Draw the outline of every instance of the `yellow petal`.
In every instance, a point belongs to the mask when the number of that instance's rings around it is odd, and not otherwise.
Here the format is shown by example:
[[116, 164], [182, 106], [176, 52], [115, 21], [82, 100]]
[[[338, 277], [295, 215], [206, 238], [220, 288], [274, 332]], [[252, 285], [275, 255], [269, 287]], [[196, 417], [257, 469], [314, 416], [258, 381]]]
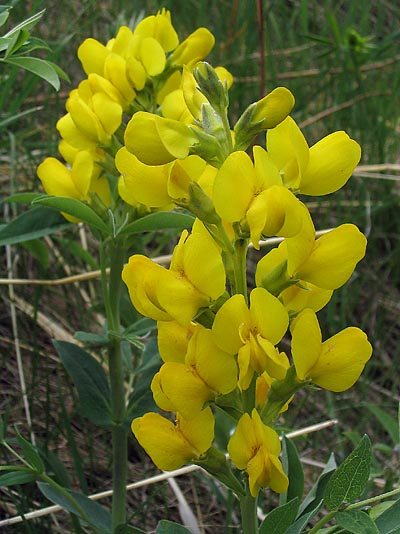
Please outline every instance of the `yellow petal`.
[[118, 128], [121, 124], [122, 118], [122, 109], [121, 105], [110, 98], [104, 93], [96, 93], [93, 97], [92, 102], [94, 111], [98, 117], [106, 133], [111, 136]]
[[244, 218], [249, 207], [254, 197], [254, 185], [256, 181], [256, 174], [252, 163], [249, 157], [245, 152], [237, 151], [229, 155], [219, 170], [215, 178], [213, 196], [215, 208], [220, 217], [228, 222], [234, 222], [239, 221]]
[[314, 285], [304, 281], [301, 281], [301, 287], [297, 286], [292, 286], [284, 290], [279, 297], [285, 307], [289, 313], [300, 313], [304, 308], [309, 308], [316, 312], [322, 309], [330, 300], [333, 294], [333, 290], [322, 289]]
[[248, 330], [250, 327], [250, 313], [245, 302], [243, 295], [238, 294], [233, 296], [223, 304], [216, 314], [212, 328], [217, 344], [221, 349], [233, 355], [237, 354], [244, 342], [241, 333], [247, 325]]
[[359, 261], [364, 257], [367, 242], [365, 237], [354, 224], [344, 224], [317, 239], [315, 242], [314, 248], [307, 260], [302, 264], [296, 274], [298, 278], [312, 283], [324, 289], [336, 289], [344, 284], [350, 277]]
[[291, 326], [292, 334], [292, 355], [296, 370], [297, 375], [300, 380], [304, 380], [310, 376], [310, 371], [317, 362], [322, 350], [322, 337], [317, 317], [312, 310], [306, 309], [297, 316]]
[[147, 72], [151, 76], [156, 76], [162, 73], [165, 67], [166, 59], [165, 52], [159, 42], [155, 39], [151, 37], [147, 37], [142, 39], [139, 50], [139, 58]]
[[301, 220], [298, 233], [292, 236], [287, 237], [285, 241], [285, 245], [287, 249], [288, 263], [287, 267], [289, 276], [293, 276], [294, 274], [299, 268], [309, 257], [313, 249], [315, 242], [315, 228], [310, 214], [306, 206], [299, 201], [296, 208], [298, 210], [297, 214]]
[[253, 148], [254, 162], [254, 166], [256, 173], [257, 179], [257, 188], [266, 189], [274, 185], [282, 186], [282, 179], [278, 169], [268, 152], [259, 145], [255, 145]]
[[328, 194], [338, 190], [347, 182], [361, 158], [361, 147], [343, 131], [339, 131], [327, 136], [312, 146], [309, 153], [310, 157], [307, 168], [301, 179], [300, 190], [302, 194], [318, 196]]
[[168, 180], [168, 193], [171, 198], [180, 200], [189, 198], [189, 184], [193, 181], [197, 182], [199, 178], [205, 170], [207, 164], [203, 159], [195, 155], [191, 155], [182, 160], [177, 160], [173, 163]]
[[230, 458], [237, 468], [242, 470], [246, 468], [249, 461], [253, 454], [253, 451], [258, 445], [251, 417], [248, 413], [244, 413], [238, 423], [235, 431], [229, 441], [227, 448]]
[[270, 456], [270, 474], [268, 482], [268, 486], [274, 491], [278, 493], [283, 493], [287, 491], [289, 483], [287, 476], [284, 472], [282, 465], [279, 459], [275, 456]]
[[170, 154], [174, 156], [174, 159], [185, 159], [189, 154], [189, 150], [192, 145], [196, 143], [197, 139], [186, 125], [178, 121], [157, 116], [156, 115], [155, 122], [157, 131], [163, 144]]
[[225, 290], [226, 277], [220, 249], [219, 248], [203, 225], [194, 223], [192, 233], [184, 244], [183, 255], [183, 266], [184, 272], [188, 280], [202, 293], [208, 296], [210, 299], [215, 300], [221, 296]]
[[174, 51], [170, 59], [172, 65], [183, 65], [185, 64], [191, 67], [196, 63], [206, 57], [213, 47], [215, 42], [213, 34], [207, 28], [198, 28], [183, 41]]
[[158, 400], [161, 399], [160, 407], [164, 410], [166, 405], [164, 395], [173, 407], [174, 411], [179, 411], [183, 417], [188, 418], [193, 417], [201, 411], [205, 402], [214, 399], [215, 394], [209, 386], [187, 365], [174, 362], [167, 362], [162, 365], [158, 374], [158, 380], [159, 386], [154, 390], [156, 394], [160, 389], [163, 395], [156, 395], [154, 398], [158, 405]]
[[283, 174], [283, 181], [286, 187], [297, 190], [299, 186], [301, 177], [308, 164], [309, 158], [309, 150], [308, 145], [301, 131], [295, 122], [290, 116], [283, 120], [278, 126], [267, 133], [267, 146], [268, 152], [276, 165]]
[[107, 144], [109, 141], [109, 137], [102, 126], [98, 117], [86, 102], [79, 97], [77, 90], [72, 90], [66, 104], [66, 108], [77, 128], [92, 141], [103, 144]]
[[185, 362], [187, 366], [195, 368], [196, 372], [205, 384], [215, 393], [224, 395], [234, 390], [237, 384], [237, 367], [233, 356], [222, 350], [217, 346], [211, 330], [205, 329], [197, 329], [189, 343]]
[[47, 194], [57, 196], [61, 196], [70, 198], [81, 199], [81, 195], [74, 183], [71, 176], [71, 171], [58, 160], [51, 157], [52, 158], [47, 158], [37, 167], [37, 173]]
[[126, 147], [122, 147], [117, 153], [115, 159], [115, 165], [124, 178], [124, 187], [127, 192], [131, 191], [132, 197], [149, 208], [160, 208], [168, 205], [171, 201], [167, 191], [167, 183], [172, 164], [153, 166], [144, 164], [135, 156], [128, 151]]
[[162, 470], [171, 470], [179, 468], [196, 456], [196, 452], [176, 426], [170, 421], [158, 414], [150, 412], [132, 422], [132, 431], [140, 444], [145, 450], [157, 467]]
[[322, 351], [318, 360], [309, 373], [314, 383], [325, 389], [336, 392], [344, 391], [352, 387], [359, 377], [366, 363], [370, 358], [372, 354], [372, 347], [367, 338], [366, 334], [359, 329], [354, 327], [349, 327], [340, 332], [327, 340], [322, 345]]
[[153, 396], [153, 398], [158, 407], [165, 411], [168, 411], [172, 412], [176, 411], [176, 407], [172, 400], [169, 398], [163, 390], [160, 378], [160, 373], [156, 373], [153, 378], [151, 385], [151, 389]]
[[126, 74], [130, 82], [137, 91], [141, 91], [144, 87], [146, 82], [147, 76], [146, 70], [140, 61], [130, 55], [126, 60]]
[[292, 109], [295, 102], [293, 94], [286, 87], [278, 87], [264, 97], [256, 103], [255, 111], [252, 117], [252, 122], [261, 122], [261, 127], [264, 129], [269, 129], [273, 128], [283, 121], [288, 116]]
[[128, 79], [126, 71], [126, 60], [118, 54], [112, 53], [106, 58], [104, 69], [104, 75], [119, 91], [127, 103], [129, 103], [136, 97], [136, 93]]
[[143, 38], [148, 37], [152, 37], [160, 43], [165, 52], [169, 52], [176, 48], [179, 42], [177, 34], [171, 23], [170, 11], [162, 9], [162, 11], [157, 13], [157, 15], [153, 15], [145, 18], [139, 22], [134, 31], [135, 36], [138, 36]]
[[110, 54], [109, 50], [103, 45], [98, 41], [92, 38], [88, 38], [79, 46], [78, 51], [78, 57], [82, 64], [84, 70], [86, 74], [95, 73], [103, 77], [104, 71], [104, 64], [106, 57]]
[[61, 118], [57, 121], [56, 127], [60, 134], [62, 138], [70, 144], [70, 145], [78, 150], [87, 150], [92, 152], [96, 150], [97, 142], [93, 140], [83, 133], [75, 124], [69, 112]]
[[132, 255], [122, 271], [122, 278], [128, 288], [132, 303], [138, 312], [145, 316], [162, 321], [171, 320], [171, 317], [160, 304], [157, 297], [158, 286], [164, 282], [166, 270], [153, 262], [147, 257], [140, 255]]
[[189, 325], [183, 326], [176, 321], [159, 321], [157, 325], [158, 338], [158, 345], [160, 356], [164, 362], [171, 361], [179, 363], [184, 363], [189, 341], [196, 329], [202, 328], [202, 325], [191, 323]]
[[210, 407], [208, 407], [192, 418], [188, 419], [183, 418], [181, 414], [177, 414], [177, 424], [185, 438], [189, 441], [196, 450], [198, 456], [204, 454], [211, 446], [214, 436], [214, 417]]
[[128, 151], [135, 155], [140, 161], [148, 165], [157, 165], [167, 163], [177, 159], [166, 148], [161, 140], [156, 124], [156, 116], [147, 112], [137, 112], [132, 117], [125, 130], [124, 139], [125, 144]]
[[286, 310], [280, 301], [263, 288], [259, 287], [252, 290], [250, 294], [250, 307], [251, 327], [256, 329], [257, 333], [275, 345], [280, 342], [288, 327], [289, 321], [288, 315]]
[[80, 151], [76, 156], [72, 168], [71, 177], [75, 184], [76, 189], [79, 191], [81, 200], [82, 199], [86, 198], [90, 187], [91, 181], [92, 176], [94, 171], [94, 164], [92, 155], [86, 151]]

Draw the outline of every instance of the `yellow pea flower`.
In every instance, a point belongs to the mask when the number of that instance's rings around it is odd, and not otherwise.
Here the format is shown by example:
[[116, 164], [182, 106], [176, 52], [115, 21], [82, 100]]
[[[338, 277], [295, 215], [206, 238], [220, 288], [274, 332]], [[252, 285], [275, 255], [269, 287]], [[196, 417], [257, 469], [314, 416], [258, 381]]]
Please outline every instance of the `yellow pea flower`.
[[220, 349], [216, 344], [211, 330], [203, 328], [195, 330], [188, 344], [184, 363], [170, 362], [164, 363], [154, 378], [151, 387], [155, 402], [163, 409], [169, 411], [176, 411], [186, 418], [192, 417], [201, 410], [206, 402], [215, 400], [218, 395], [228, 394], [236, 388], [237, 382], [237, 366], [233, 356]]
[[260, 146], [255, 146], [253, 150], [254, 156], [254, 164], [245, 152], [237, 151], [230, 154], [218, 171], [214, 181], [213, 198], [216, 211], [225, 222], [240, 222], [244, 230], [247, 225], [252, 243], [258, 249], [261, 235], [275, 235], [288, 237], [298, 234], [307, 222], [307, 216], [304, 206], [287, 188], [283, 187], [279, 172], [267, 153]]
[[317, 385], [325, 389], [335, 392], [345, 391], [354, 385], [372, 354], [372, 347], [363, 331], [355, 327], [349, 327], [345, 329], [323, 342], [320, 328], [315, 312], [309, 309], [305, 309], [296, 318], [291, 326], [292, 336], [292, 355], [297, 375], [300, 380], [310, 380]]
[[225, 302], [216, 314], [212, 328], [218, 347], [232, 355], [238, 354], [239, 378], [239, 384], [242, 389], [248, 389], [254, 373], [262, 374], [265, 370], [273, 377], [279, 379], [284, 378], [289, 363], [284, 353], [280, 354], [274, 346], [280, 342], [287, 329], [289, 322], [287, 311], [278, 299], [262, 288], [254, 288], [250, 295], [250, 308], [246, 305], [243, 295], [235, 295]]
[[76, 125], [72, 119], [72, 118], [69, 112], [58, 120], [56, 124], [56, 128], [61, 136], [67, 143], [78, 151], [88, 151], [94, 153], [97, 149], [97, 143], [93, 140], [86, 136]]
[[125, 144], [128, 151], [135, 155], [139, 160], [148, 165], [159, 165], [171, 162], [176, 159], [185, 159], [189, 154], [190, 148], [197, 140], [186, 125], [178, 121], [157, 116], [151, 113], [145, 112], [138, 112], [133, 115], [126, 128], [124, 138]]
[[169, 271], [141, 255], [133, 255], [123, 270], [122, 277], [128, 288], [131, 300], [136, 309], [144, 315], [162, 321], [174, 319], [184, 325], [189, 324], [199, 309], [207, 306], [225, 292], [225, 273], [220, 250], [199, 220], [195, 220], [191, 235], [184, 231], [174, 251]]
[[359, 161], [361, 156], [360, 146], [343, 131], [335, 132], [323, 138], [309, 149], [308, 145], [302, 133], [295, 122], [291, 117], [288, 117], [275, 128], [267, 132], [267, 150], [273, 160], [282, 173], [285, 186], [306, 195], [320, 196], [328, 194], [338, 190], [347, 182]]
[[168, 194], [167, 187], [168, 179], [173, 163], [169, 163], [162, 165], [147, 165], [143, 163], [123, 146], [117, 153], [115, 159], [115, 165], [121, 175], [118, 185], [120, 197], [129, 204], [134, 205], [139, 203], [143, 204], [149, 208], [160, 208], [167, 209], [171, 207], [171, 200]]
[[263, 424], [257, 410], [253, 409], [251, 416], [247, 413], [242, 416], [233, 435], [228, 444], [228, 452], [232, 461], [238, 469], [246, 470], [249, 478], [249, 488], [252, 496], [257, 497], [259, 489], [268, 486], [274, 491], [281, 493], [286, 492], [288, 485], [288, 479], [284, 471], [281, 463], [278, 457], [281, 451], [281, 447], [278, 435], [273, 429]]
[[134, 31], [134, 36], [138, 36], [142, 38], [153, 38], [160, 44], [165, 52], [169, 52], [173, 50], [177, 47], [179, 42], [177, 34], [171, 22], [171, 16], [169, 11], [164, 8], [155, 15], [148, 16], [138, 23]]
[[[122, 120], [122, 109], [121, 105], [110, 98], [104, 93], [96, 93], [90, 96], [84, 88], [81, 92], [79, 89], [72, 90], [66, 103], [66, 108], [77, 128], [87, 137], [92, 141], [96, 143], [105, 144], [109, 144], [112, 135], [120, 125]], [[86, 99], [81, 97], [85, 95]]]
[[[323, 307], [330, 300], [333, 290], [342, 286], [350, 277], [359, 261], [364, 257], [366, 248], [366, 238], [354, 224], [344, 224], [312, 241], [310, 246], [304, 244], [304, 236], [299, 235], [300, 242], [296, 244], [297, 236], [283, 241], [277, 248], [272, 250], [259, 261], [256, 270], [256, 285], [264, 287], [279, 295], [288, 310], [297, 312], [307, 307], [317, 311]], [[290, 287], [291, 283], [297, 284]]]
[[139, 418], [133, 420], [131, 427], [133, 433], [140, 444], [151, 458], [155, 465], [162, 470], [172, 470], [177, 469], [190, 462], [199, 459], [211, 446], [214, 435], [214, 418], [210, 408], [207, 408], [189, 420], [184, 418], [178, 413], [175, 424], [155, 412], [150, 412]]
[[179, 66], [185, 65], [191, 68], [199, 61], [205, 58], [209, 53], [213, 47], [215, 42], [215, 39], [212, 33], [206, 28], [198, 28], [183, 41], [178, 46], [173, 52], [169, 60], [172, 65]]
[[[50, 195], [66, 197], [86, 201], [90, 201], [89, 192], [96, 193], [105, 205], [109, 205], [111, 201], [111, 195], [108, 182], [105, 177], [100, 175], [101, 169], [94, 163], [92, 154], [86, 151], [79, 151], [75, 156], [71, 168], [69, 168], [56, 159], [51, 157], [45, 159], [37, 168], [37, 173], [47, 194]], [[72, 222], [77, 222], [76, 218], [63, 214], [66, 219]]]

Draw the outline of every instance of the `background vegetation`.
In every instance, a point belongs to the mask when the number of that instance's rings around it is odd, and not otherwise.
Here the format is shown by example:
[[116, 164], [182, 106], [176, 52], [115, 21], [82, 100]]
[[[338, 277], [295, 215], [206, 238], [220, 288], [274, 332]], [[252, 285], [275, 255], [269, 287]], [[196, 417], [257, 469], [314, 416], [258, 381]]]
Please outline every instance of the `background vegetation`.
[[[362, 164], [346, 187], [332, 198], [306, 199], [318, 229], [329, 228], [345, 222], [355, 222], [368, 237], [368, 254], [349, 283], [339, 291], [322, 315], [325, 338], [351, 323], [366, 330], [374, 346], [374, 354], [358, 386], [340, 395], [303, 395], [281, 424], [289, 431], [332, 418], [339, 421], [334, 427], [299, 439], [297, 443], [305, 462], [309, 461], [311, 480], [319, 470], [312, 462], [327, 462], [329, 451], [334, 449], [341, 460], [365, 432], [374, 443], [376, 484], [388, 490], [398, 483], [399, 430], [397, 416], [400, 376], [400, 187], [399, 124], [400, 48], [400, 7], [396, 1], [274, 0], [259, 2], [240, 0], [110, 1], [38, 1], [14, 2], [10, 25], [46, 7], [46, 12], [34, 35], [48, 41], [52, 51], [45, 55], [68, 73], [72, 83], [63, 82], [59, 94], [35, 76], [2, 64], [0, 75], [0, 188], [2, 196], [18, 191], [38, 191], [39, 185], [34, 169], [47, 155], [56, 155], [58, 138], [54, 123], [63, 114], [66, 95], [84, 77], [75, 52], [80, 43], [89, 35], [106, 43], [123, 23], [133, 26], [139, 19], [163, 7], [171, 10], [173, 23], [182, 38], [202, 24], [216, 35], [216, 45], [209, 59], [213, 65], [224, 64], [236, 78], [231, 94], [233, 121], [248, 104], [278, 85], [286, 85], [297, 98], [293, 116], [302, 126], [310, 145], [328, 133], [343, 128], [362, 145]], [[80, 415], [76, 393], [55, 354], [51, 338], [72, 340], [75, 331], [99, 331], [102, 320], [96, 307], [99, 290], [97, 279], [79, 283], [49, 286], [26, 284], [10, 289], [6, 283], [0, 287], [0, 410], [8, 425], [18, 424], [23, 435], [29, 435], [23, 402], [29, 403], [33, 435], [58, 477], [90, 494], [109, 488], [109, 442]], [[12, 277], [49, 280], [98, 269], [98, 253], [91, 235], [72, 224], [62, 233], [12, 246], [11, 255]], [[235, 510], [221, 513], [221, 492], [194, 476], [183, 479], [182, 487], [205, 532], [235, 532]], [[151, 531], [159, 518], [177, 517], [176, 500], [166, 482], [131, 492], [130, 500], [132, 521]], [[14, 491], [0, 489], [0, 519], [46, 506], [34, 485], [27, 484]], [[48, 516], [3, 529], [9, 533], [69, 532], [71, 528], [63, 516]], [[156, 471], [131, 438], [130, 480], [136, 481]], [[154, 255], [168, 253], [175, 242], [174, 234], [148, 236], [147, 247]], [[24, 206], [1, 206], [3, 223], [22, 211]], [[26, 399], [17, 370], [17, 339], [26, 379]], [[6, 250], [1, 248], [0, 277], [7, 278]], [[124, 314], [126, 325], [134, 317], [128, 301]]]

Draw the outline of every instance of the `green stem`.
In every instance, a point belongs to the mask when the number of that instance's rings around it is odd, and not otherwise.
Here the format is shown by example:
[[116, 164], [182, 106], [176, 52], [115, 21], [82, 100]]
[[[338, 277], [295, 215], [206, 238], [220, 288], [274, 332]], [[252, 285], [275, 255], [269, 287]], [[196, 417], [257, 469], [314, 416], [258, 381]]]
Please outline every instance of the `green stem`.
[[127, 432], [124, 426], [126, 415], [124, 372], [120, 335], [120, 314], [119, 309], [122, 284], [121, 274], [124, 262], [124, 247], [112, 244], [110, 248], [110, 271], [108, 283], [106, 277], [104, 248], [102, 252], [102, 283], [103, 295], [111, 344], [109, 350], [109, 372], [111, 396], [111, 408], [113, 425], [112, 430], [113, 484], [112, 517], [113, 528], [126, 521], [126, 495], [127, 473]]
[[257, 511], [257, 503], [256, 499], [250, 493], [249, 489], [247, 487], [247, 494], [240, 498], [241, 519], [242, 525], [242, 530], [243, 534], [257, 534], [258, 530]]

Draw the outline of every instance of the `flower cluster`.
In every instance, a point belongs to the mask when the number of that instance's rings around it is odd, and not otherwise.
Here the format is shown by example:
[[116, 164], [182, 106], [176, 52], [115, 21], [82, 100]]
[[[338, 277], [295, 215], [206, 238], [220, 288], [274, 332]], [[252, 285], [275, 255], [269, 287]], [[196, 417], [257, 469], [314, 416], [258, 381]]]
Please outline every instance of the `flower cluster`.
[[[88, 77], [70, 95], [66, 105], [68, 113], [56, 125], [62, 137], [59, 149], [69, 167], [50, 157], [37, 170], [47, 193], [90, 202], [95, 194], [105, 205], [122, 200], [127, 209], [166, 210], [185, 208], [196, 217], [191, 231], [184, 230], [176, 246], [168, 269], [139, 254], [132, 255], [121, 273], [136, 311], [158, 322], [158, 346], [163, 363], [150, 385], [157, 406], [172, 416], [148, 413], [132, 422], [132, 431], [159, 469], [175, 469], [189, 462], [199, 463], [235, 491], [256, 497], [260, 488], [267, 486], [280, 493], [287, 489], [288, 481], [279, 459], [280, 443], [274, 424], [300, 388], [318, 387], [337, 392], [346, 390], [356, 382], [373, 351], [366, 335], [357, 327], [349, 327], [323, 342], [316, 313], [330, 301], [333, 292], [348, 280], [365, 253], [366, 239], [354, 224], [344, 224], [317, 239], [311, 215], [298, 195], [325, 195], [336, 191], [348, 181], [361, 156], [360, 146], [343, 131], [330, 134], [310, 147], [291, 115], [295, 99], [289, 90], [281, 86], [246, 108], [232, 128], [228, 118], [230, 75], [223, 67], [215, 68], [202, 61], [215, 43], [212, 34], [201, 27], [180, 44], [167, 10], [142, 20], [133, 31], [124, 26], [106, 46], [89, 38], [79, 48], [79, 58]], [[213, 446], [216, 407], [236, 422], [227, 449], [233, 465], [244, 473], [245, 485], [236, 478], [225, 458]], [[249, 243], [259, 250], [261, 240], [271, 235], [281, 238], [280, 245], [266, 253], [257, 264], [253, 289], [247, 287], [246, 257]], [[285, 335], [291, 336], [291, 351], [285, 354], [279, 346]], [[266, 135], [266, 143], [249, 149], [256, 135]]]
[[[87, 77], [70, 93], [66, 103], [67, 112], [57, 123], [57, 129], [61, 137], [59, 151], [66, 164], [53, 157], [47, 158], [38, 168], [38, 175], [46, 192], [51, 195], [71, 198], [95, 204], [94, 200], [107, 207], [118, 197], [116, 183], [119, 173], [114, 165], [123, 168], [127, 165], [134, 168], [133, 155], [125, 155], [125, 148], [116, 156], [119, 149], [132, 138], [146, 141], [150, 128], [146, 121], [151, 111], [157, 112], [166, 120], [177, 120], [190, 124], [194, 119], [183, 97], [184, 71], [189, 77], [191, 67], [207, 56], [214, 44], [214, 36], [205, 28], [199, 28], [181, 42], [171, 22], [170, 13], [164, 9], [155, 15], [143, 19], [133, 31], [125, 26], [121, 27], [116, 36], [105, 45], [92, 38], [86, 39], [79, 48], [78, 55]], [[120, 194], [130, 204], [142, 203], [147, 206], [146, 193], [136, 195], [133, 200], [132, 187], [126, 188], [121, 178]], [[222, 66], [218, 72], [228, 85], [232, 83], [232, 76]], [[167, 207], [166, 202], [150, 202], [150, 207]]]
[[[169, 270], [140, 255], [132, 256], [122, 272], [133, 304], [142, 314], [158, 321], [159, 350], [163, 363], [151, 386], [155, 402], [161, 410], [175, 414], [175, 424], [155, 413], [148, 413], [133, 422], [132, 429], [136, 437], [160, 469], [178, 468], [189, 461], [196, 462], [215, 474], [212, 440], [214, 422], [211, 409], [214, 405], [234, 417], [238, 423], [228, 444], [229, 456], [235, 466], [246, 473], [250, 493], [254, 498], [261, 487], [269, 486], [280, 493], [287, 489], [287, 479], [279, 460], [280, 446], [274, 423], [300, 388], [315, 385], [335, 392], [347, 390], [355, 383], [373, 351], [366, 335], [357, 327], [348, 328], [323, 342], [316, 313], [328, 303], [334, 291], [346, 282], [365, 253], [367, 239], [353, 224], [344, 224], [317, 239], [311, 215], [298, 195], [324, 195], [336, 191], [346, 183], [360, 159], [360, 146], [344, 132], [335, 132], [310, 147], [290, 114], [295, 99], [287, 89], [279, 88], [246, 109], [234, 127], [230, 127], [227, 114], [228, 96], [226, 85], [207, 63], [198, 63], [191, 73], [184, 71], [183, 95], [186, 103], [197, 101], [199, 108], [189, 106], [195, 121], [169, 120], [156, 114], [139, 113], [132, 118], [125, 135], [125, 147], [117, 154], [117, 167], [121, 171], [120, 190], [150, 207], [174, 206], [187, 208], [196, 216], [192, 231], [183, 233], [174, 251]], [[268, 236], [279, 236], [283, 242], [263, 256], [257, 265], [254, 288], [248, 293], [246, 279], [246, 255], [248, 244], [260, 249], [260, 240]], [[255, 135], [267, 130], [265, 147], [254, 145], [250, 156], [247, 150]], [[290, 332], [292, 349], [288, 355], [280, 350], [279, 342]], [[203, 433], [198, 434], [199, 417], [204, 418]], [[139, 125], [147, 134], [137, 136]]]

